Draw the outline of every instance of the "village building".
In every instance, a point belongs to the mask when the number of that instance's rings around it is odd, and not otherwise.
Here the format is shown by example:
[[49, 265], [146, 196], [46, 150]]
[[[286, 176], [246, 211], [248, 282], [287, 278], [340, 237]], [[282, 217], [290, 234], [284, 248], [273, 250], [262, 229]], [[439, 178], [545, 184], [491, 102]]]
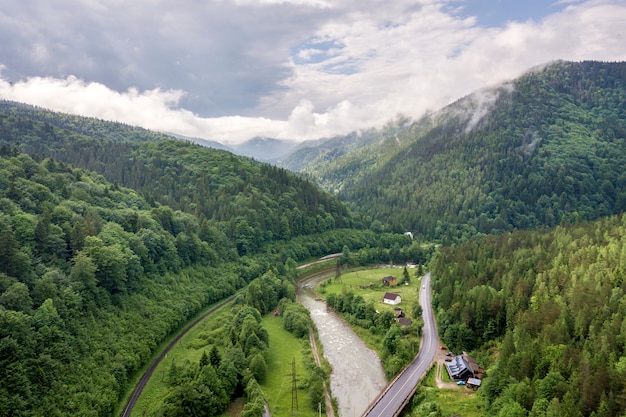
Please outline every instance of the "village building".
[[396, 305], [401, 303], [401, 296], [398, 294], [394, 293], [386, 292], [383, 297], [383, 303], [392, 305]]
[[479, 388], [481, 385], [481, 379], [477, 378], [468, 378], [467, 382], [467, 386], [470, 388], [475, 389]]
[[479, 366], [474, 358], [470, 356], [467, 352], [463, 352], [462, 355], [464, 359], [468, 365], [471, 371], [472, 371], [473, 377], [480, 378], [484, 372], [483, 368]]
[[392, 276], [387, 276], [383, 278], [382, 279], [382, 285], [385, 286], [389, 287], [392, 286], [396, 286], [397, 284], [396, 278]]
[[483, 369], [479, 367], [473, 358], [465, 352], [462, 353], [464, 354], [453, 357], [450, 361], [446, 360], [445, 364], [449, 375], [452, 379], [459, 380], [464, 380], [470, 378], [475, 378], [482, 374]]
[[473, 375], [466, 361], [460, 356], [456, 356], [449, 361], [446, 360], [445, 365], [448, 373], [451, 379], [458, 380], [462, 380], [470, 377]]

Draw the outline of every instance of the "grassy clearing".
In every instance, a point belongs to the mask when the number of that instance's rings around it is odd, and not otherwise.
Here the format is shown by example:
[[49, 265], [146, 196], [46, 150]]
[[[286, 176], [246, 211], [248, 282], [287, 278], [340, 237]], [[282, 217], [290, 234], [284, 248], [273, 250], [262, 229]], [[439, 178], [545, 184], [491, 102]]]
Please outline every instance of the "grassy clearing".
[[475, 392], [468, 388], [461, 388], [458, 390], [445, 390], [431, 389], [435, 397], [435, 401], [440, 407], [444, 416], [456, 415], [460, 415], [464, 417], [481, 417], [485, 414], [482, 408], [482, 400], [478, 398]]
[[208, 349], [206, 343], [200, 335], [205, 332], [209, 332], [219, 324], [224, 312], [222, 309], [201, 322], [189, 331], [170, 351], [165, 359], [158, 365], [148, 383], [144, 389], [131, 414], [132, 417], [142, 417], [146, 415], [152, 415], [160, 408], [165, 397], [168, 391], [168, 388], [165, 382], [165, 377], [172, 363], [182, 364], [187, 360], [191, 362], [199, 362], [203, 351]]
[[[348, 291], [353, 291], [355, 295], [359, 295], [363, 297], [365, 301], [374, 303], [375, 307], [378, 311], [389, 310], [393, 311], [394, 307], [399, 307], [408, 312], [413, 304], [418, 302], [419, 298], [419, 292], [421, 279], [415, 277], [416, 269], [408, 269], [410, 280], [410, 285], [399, 285], [388, 287], [382, 285], [382, 278], [388, 276], [394, 276], [399, 284], [403, 279], [403, 267], [386, 267], [363, 270], [357, 270], [346, 272], [341, 275], [340, 280], [334, 279], [327, 281], [318, 287], [318, 291], [323, 295], [332, 293], [340, 295], [344, 287]], [[382, 303], [382, 297], [387, 292], [391, 292], [401, 295], [402, 301], [399, 305], [395, 306]]]
[[272, 417], [283, 417], [292, 416], [292, 362], [295, 357], [296, 366], [298, 411], [298, 417], [315, 417], [318, 413], [309, 406], [308, 391], [302, 388], [305, 378], [308, 373], [305, 367], [305, 361], [313, 362], [308, 338], [302, 339], [297, 338], [283, 328], [283, 321], [282, 317], [268, 316], [262, 320], [262, 325], [269, 333], [270, 344], [269, 357], [267, 361], [268, 369], [267, 377], [261, 387], [265, 395]]
[[459, 415], [465, 417], [482, 417], [484, 414], [482, 408], [483, 402], [472, 389], [464, 387], [460, 387], [452, 389], [440, 389], [436, 388], [435, 376], [436, 366], [432, 366], [423, 381], [419, 389], [421, 399], [420, 403], [429, 402], [436, 403], [440, 408], [443, 416], [450, 416]]

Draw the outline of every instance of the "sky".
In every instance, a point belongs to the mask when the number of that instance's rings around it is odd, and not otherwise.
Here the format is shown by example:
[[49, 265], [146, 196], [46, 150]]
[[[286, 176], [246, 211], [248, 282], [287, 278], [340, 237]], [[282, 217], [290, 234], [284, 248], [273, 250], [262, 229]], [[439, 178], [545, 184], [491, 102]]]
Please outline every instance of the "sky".
[[176, 0], [57, 0], [45, 3], [35, 0], [6, 1], [0, 9], [0, 99], [19, 101], [54, 110], [126, 123], [150, 129], [235, 144], [257, 136], [299, 141], [333, 136], [383, 125], [401, 115], [412, 119], [436, 110], [476, 90], [516, 78], [529, 69], [557, 60], [626, 61], [626, 0]]

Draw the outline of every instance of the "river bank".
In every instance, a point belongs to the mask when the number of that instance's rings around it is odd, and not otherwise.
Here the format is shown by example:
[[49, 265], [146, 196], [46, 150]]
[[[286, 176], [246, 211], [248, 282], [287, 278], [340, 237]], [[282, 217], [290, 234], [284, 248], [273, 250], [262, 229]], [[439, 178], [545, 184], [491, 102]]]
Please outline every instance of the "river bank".
[[339, 415], [341, 417], [359, 416], [366, 410], [368, 405], [386, 385], [387, 381], [380, 361], [375, 352], [368, 348], [350, 327], [335, 313], [327, 311], [325, 303], [317, 297], [314, 289], [321, 281], [327, 278], [328, 274], [321, 273], [304, 279], [298, 283], [298, 301], [308, 309], [317, 328], [319, 338], [323, 346], [324, 356], [329, 362], [333, 369], [330, 377], [333, 396], [337, 399]]

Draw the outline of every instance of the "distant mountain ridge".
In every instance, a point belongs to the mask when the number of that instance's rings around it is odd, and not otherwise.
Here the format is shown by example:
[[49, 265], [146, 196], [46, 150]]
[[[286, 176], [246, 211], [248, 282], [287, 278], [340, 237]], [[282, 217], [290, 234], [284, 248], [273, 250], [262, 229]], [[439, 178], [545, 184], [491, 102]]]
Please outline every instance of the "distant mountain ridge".
[[43, 122], [62, 129], [67, 129], [79, 134], [85, 135], [94, 138], [118, 141], [123, 140], [146, 141], [169, 139], [177, 139], [195, 143], [208, 148], [228, 151], [237, 155], [249, 157], [265, 162], [276, 163], [282, 158], [294, 151], [301, 144], [295, 141], [262, 137], [255, 137], [235, 145], [227, 145], [220, 142], [203, 138], [188, 136], [170, 132], [159, 132], [118, 122], [102, 120], [97, 118], [81, 116], [58, 112], [32, 105], [6, 100], [0, 100], [0, 112], [21, 117], [26, 117]]
[[[389, 224], [394, 232], [407, 231], [448, 242], [466, 239], [477, 234], [497, 233], [508, 230], [550, 227], [565, 221], [589, 220], [626, 210], [626, 98], [626, 63], [585, 62], [557, 62], [533, 69], [518, 79], [478, 91], [414, 122], [401, 117], [378, 129], [370, 129], [342, 136], [297, 144], [282, 140], [258, 137], [228, 150], [305, 174], [355, 209], [364, 213], [370, 221], [378, 220]], [[100, 132], [95, 119], [66, 116], [63, 122], [76, 131], [113, 141], [118, 140], [117, 130], [131, 129], [137, 142], [171, 138], [166, 135], [118, 124], [109, 133]], [[14, 106], [13, 112], [22, 112], [27, 106]], [[8, 106], [7, 102], [0, 102], [0, 108]]]
[[242, 143], [230, 146], [233, 152], [239, 155], [251, 157], [261, 161], [274, 163], [290, 153], [300, 145], [297, 142], [286, 140], [277, 139], [265, 137], [255, 137]]
[[626, 210], [626, 85], [626, 63], [588, 62], [557, 62], [533, 69], [518, 79], [476, 92], [403, 128], [372, 130], [366, 139], [352, 143], [347, 139], [336, 139], [296, 153], [287, 159], [284, 166], [309, 174], [324, 187], [338, 194], [343, 200], [365, 212], [372, 218], [388, 221], [396, 231], [410, 231], [446, 241], [463, 240], [478, 233], [498, 233], [506, 230], [550, 227], [563, 221], [589, 220]]

